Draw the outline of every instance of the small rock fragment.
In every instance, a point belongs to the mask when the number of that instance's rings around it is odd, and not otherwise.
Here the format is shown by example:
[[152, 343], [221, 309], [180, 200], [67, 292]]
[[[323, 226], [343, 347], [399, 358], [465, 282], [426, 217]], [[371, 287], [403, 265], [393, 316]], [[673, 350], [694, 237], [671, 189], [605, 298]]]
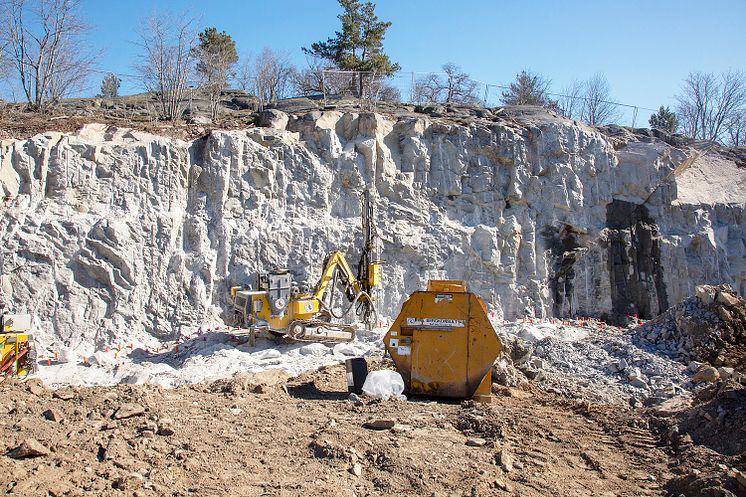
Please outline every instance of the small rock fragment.
[[75, 392], [70, 388], [65, 388], [57, 390], [53, 393], [53, 397], [57, 398], [61, 400], [66, 401], [72, 400], [75, 396]]
[[514, 469], [514, 460], [512, 456], [507, 449], [503, 448], [497, 453], [496, 457], [496, 461], [498, 464], [504, 471], [509, 472]]
[[720, 291], [717, 296], [717, 302], [729, 306], [736, 306], [738, 303], [738, 297], [728, 292]]
[[138, 473], [133, 472], [128, 475], [117, 478], [114, 482], [114, 487], [121, 490], [134, 490], [139, 488], [143, 485], [144, 477]]
[[746, 488], [746, 473], [742, 471], [738, 471], [736, 474], [736, 479], [739, 484], [744, 488]]
[[520, 338], [515, 338], [510, 347], [511, 358], [514, 366], [518, 366], [529, 361], [534, 351], [534, 348], [532, 344]]
[[718, 370], [714, 367], [705, 365], [705, 366], [700, 367], [694, 375], [692, 381], [695, 383], [700, 383], [705, 382], [712, 383], [717, 381], [720, 377]]
[[707, 305], [714, 302], [715, 293], [715, 289], [709, 286], [701, 285], [696, 287], [696, 294], [697, 298], [701, 301], [703, 305]]
[[173, 421], [169, 418], [162, 418], [158, 421], [157, 434], [163, 436], [170, 436], [176, 432], [173, 428]]
[[362, 465], [359, 463], [355, 463], [350, 470], [351, 473], [359, 478], [362, 474]]
[[114, 391], [108, 391], [103, 396], [105, 400], [112, 401], [117, 401], [119, 397], [117, 393]]
[[158, 427], [158, 434], [164, 437], [169, 437], [175, 433], [173, 426], [169, 425], [159, 424]]
[[724, 380], [726, 380], [734, 376], [735, 370], [734, 368], [726, 367], [721, 367], [719, 368], [718, 369], [719, 377]]
[[113, 414], [113, 418], [119, 420], [141, 415], [145, 413], [145, 408], [139, 404], [131, 403], [126, 403], [121, 405], [117, 411]]
[[512, 492], [512, 486], [500, 479], [495, 479], [493, 483], [494, 488], [496, 488], [500, 490], [508, 492]]
[[59, 413], [59, 412], [54, 409], [46, 409], [42, 414], [44, 418], [50, 421], [58, 422], [62, 419]]
[[703, 363], [695, 361], [691, 361], [688, 366], [688, 371], [693, 373], [697, 371], [702, 365], [703, 367]]
[[7, 455], [12, 458], [17, 459], [33, 458], [41, 456], [47, 456], [50, 452], [46, 447], [36, 440], [31, 438], [27, 438], [17, 447], [9, 452]]
[[46, 392], [46, 388], [41, 380], [37, 378], [31, 378], [26, 383], [26, 387], [29, 392], [33, 394], [38, 396], [42, 395]]
[[396, 423], [394, 420], [384, 419], [377, 419], [379, 420], [374, 420], [364, 423], [363, 427], [368, 429], [377, 430], [385, 430], [390, 429], [394, 427]]
[[466, 442], [467, 447], [468, 446], [475, 447], [481, 447], [485, 446], [488, 442], [484, 439], [480, 438], [468, 438]]

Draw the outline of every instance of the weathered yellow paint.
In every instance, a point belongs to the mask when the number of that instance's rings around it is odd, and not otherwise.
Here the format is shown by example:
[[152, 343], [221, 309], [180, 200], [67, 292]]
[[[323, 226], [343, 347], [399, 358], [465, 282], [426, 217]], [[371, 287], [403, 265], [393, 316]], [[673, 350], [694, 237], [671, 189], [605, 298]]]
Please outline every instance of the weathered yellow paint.
[[369, 266], [369, 271], [368, 285], [371, 289], [378, 286], [381, 284], [381, 265], [378, 263], [370, 263]]
[[429, 280], [427, 286], [427, 291], [432, 292], [466, 292], [467, 288], [465, 282], [457, 280]]
[[407, 387], [408, 393], [459, 398], [473, 398], [489, 402], [491, 383], [491, 366], [503, 347], [490, 321], [485, 304], [479, 296], [468, 291], [464, 282], [448, 280], [430, 280], [427, 291], [414, 292], [403, 305], [399, 314], [384, 338], [384, 343]]

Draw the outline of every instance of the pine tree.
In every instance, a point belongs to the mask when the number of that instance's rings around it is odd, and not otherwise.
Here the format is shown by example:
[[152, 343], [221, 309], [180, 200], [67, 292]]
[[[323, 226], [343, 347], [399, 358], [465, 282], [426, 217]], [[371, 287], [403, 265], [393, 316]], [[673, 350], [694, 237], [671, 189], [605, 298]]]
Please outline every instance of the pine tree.
[[678, 127], [678, 119], [675, 113], [673, 112], [667, 107], [660, 106], [659, 110], [656, 114], [652, 114], [649, 119], [649, 124], [651, 128], [657, 129], [671, 133], [675, 133]]
[[533, 73], [531, 71], [523, 70], [516, 76], [516, 80], [510, 84], [509, 88], [502, 92], [502, 100], [505, 105], [539, 105], [544, 106], [550, 103], [547, 94], [550, 84], [550, 82], [541, 76]]
[[101, 91], [100, 96], [104, 98], [111, 99], [117, 98], [119, 96], [118, 92], [121, 84], [121, 79], [114, 73], [108, 73], [102, 81], [101, 86]]
[[200, 86], [209, 96], [212, 118], [217, 117], [217, 108], [220, 95], [227, 87], [232, 68], [238, 60], [238, 55], [235, 43], [231, 36], [224, 32], [220, 32], [214, 27], [209, 27], [199, 34], [199, 44], [194, 49], [194, 54], [197, 60], [196, 70], [200, 78]]
[[[344, 70], [367, 72], [374, 72], [379, 75], [389, 75], [399, 70], [400, 66], [391, 62], [390, 58], [383, 52], [383, 42], [387, 29], [391, 26], [391, 22], [380, 21], [375, 12], [375, 5], [370, 2], [363, 3], [359, 0], [338, 0], [344, 12], [337, 17], [341, 20], [342, 30], [336, 32], [334, 37], [324, 42], [313, 43], [310, 48], [303, 48], [304, 53], [330, 61], [338, 68]], [[363, 93], [365, 79], [361, 73], [359, 80], [359, 94]]]

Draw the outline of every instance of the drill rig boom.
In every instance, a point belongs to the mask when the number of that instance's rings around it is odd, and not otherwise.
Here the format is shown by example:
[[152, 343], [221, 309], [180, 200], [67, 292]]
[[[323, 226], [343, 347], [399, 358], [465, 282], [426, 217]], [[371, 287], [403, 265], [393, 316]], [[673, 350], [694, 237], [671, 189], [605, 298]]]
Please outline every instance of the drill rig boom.
[[[355, 326], [332, 321], [344, 318], [354, 310], [359, 319], [370, 326], [377, 315], [371, 290], [380, 285], [380, 243], [374, 222], [373, 208], [367, 191], [362, 198], [363, 208], [362, 223], [364, 243], [356, 274], [341, 251], [335, 251], [326, 258], [320, 279], [312, 292], [295, 284], [289, 271], [280, 268], [268, 273], [260, 273], [257, 278], [257, 290], [243, 289], [237, 286], [231, 289], [234, 311], [234, 325], [249, 328], [253, 337], [257, 331], [265, 330], [273, 335], [296, 341], [342, 342], [354, 340]], [[340, 286], [348, 304], [341, 314], [334, 314], [335, 289]]]

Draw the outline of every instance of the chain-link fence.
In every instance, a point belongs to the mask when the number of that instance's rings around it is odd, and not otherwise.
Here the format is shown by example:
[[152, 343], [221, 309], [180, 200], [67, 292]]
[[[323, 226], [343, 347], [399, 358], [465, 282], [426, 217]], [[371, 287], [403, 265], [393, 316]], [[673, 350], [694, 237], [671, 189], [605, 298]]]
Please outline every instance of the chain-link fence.
[[[444, 72], [398, 72], [391, 75], [383, 75], [372, 72], [325, 70], [322, 77], [323, 95], [327, 102], [342, 99], [357, 99], [361, 108], [376, 108], [381, 102], [390, 102], [424, 106], [443, 104], [450, 102], [468, 104], [491, 108], [504, 105], [503, 93], [511, 89], [508, 85], [488, 83]], [[578, 93], [571, 95], [550, 92], [545, 94], [549, 101], [548, 108], [567, 117], [595, 124], [616, 124], [633, 127], [647, 127], [647, 117], [658, 110], [644, 107], [596, 98], [590, 98]]]
[[[505, 106], [503, 94], [511, 90], [507, 84], [495, 84], [472, 79], [462, 73], [434, 72], [409, 72], [401, 71], [389, 75], [367, 71], [322, 70], [320, 75], [321, 83], [321, 93], [327, 105], [344, 99], [362, 109], [374, 110], [384, 103], [399, 103], [424, 106], [441, 105], [448, 103], [467, 104], [490, 108]], [[633, 127], [647, 127], [649, 115], [658, 110], [635, 105], [584, 96], [582, 91], [577, 91], [570, 95], [550, 92], [546, 94], [549, 109], [569, 118], [594, 124], [616, 124]], [[201, 95], [196, 82], [192, 82], [187, 94], [189, 101], [187, 107], [191, 108], [192, 98]], [[131, 85], [139, 81], [139, 76], [119, 73], [120, 78]], [[103, 75], [109, 74], [104, 71], [95, 71]]]

